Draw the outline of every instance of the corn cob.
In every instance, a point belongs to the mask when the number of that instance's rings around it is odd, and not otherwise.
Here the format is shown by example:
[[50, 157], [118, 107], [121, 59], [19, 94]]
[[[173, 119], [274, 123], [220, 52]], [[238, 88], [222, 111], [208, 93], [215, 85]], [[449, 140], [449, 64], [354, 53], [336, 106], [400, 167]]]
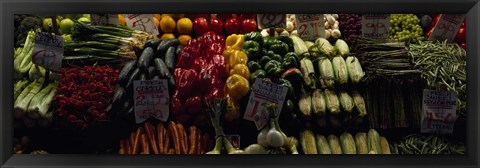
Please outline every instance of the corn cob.
[[368, 149], [367, 138], [367, 134], [364, 132], [360, 132], [355, 135], [355, 142], [358, 154], [368, 154], [369, 150]]
[[367, 136], [369, 143], [369, 152], [372, 152], [376, 154], [381, 154], [382, 152], [381, 144], [380, 141], [380, 137], [377, 131], [373, 129], [370, 129], [367, 134]]
[[353, 136], [349, 133], [345, 132], [340, 135], [340, 138], [341, 146], [343, 154], [357, 154], [356, 148]]
[[342, 90], [341, 89], [338, 93], [338, 95], [343, 111], [350, 113], [351, 113], [353, 108], [354, 108], [354, 103], [352, 97], [346, 92]]
[[314, 77], [315, 73], [314, 68], [312, 61], [307, 58], [303, 58], [300, 62], [300, 65], [301, 71], [303, 75], [304, 81], [306, 85], [313, 89], [316, 88], [316, 85]]
[[358, 59], [354, 56], [350, 56], [346, 58], [346, 64], [347, 70], [349, 77], [350, 81], [355, 84], [360, 82], [363, 77], [365, 74]]
[[331, 150], [332, 154], [342, 154], [342, 151], [338, 137], [334, 135], [329, 135], [328, 138], [329, 145]]
[[308, 116], [312, 115], [311, 114], [312, 100], [310, 93], [303, 93], [298, 103], [300, 111], [301, 111], [303, 115]]
[[347, 70], [346, 63], [343, 57], [339, 56], [337, 56], [332, 59], [333, 68], [336, 80], [339, 84], [344, 84], [348, 83], [348, 74]]
[[331, 112], [333, 114], [339, 114], [340, 112], [340, 103], [338, 99], [338, 96], [332, 91], [328, 89], [327, 89], [323, 92], [325, 92], [325, 100], [326, 106], [329, 112]]
[[317, 89], [313, 92], [312, 97], [312, 109], [314, 114], [318, 116], [324, 116], [326, 112], [326, 106], [325, 99], [323, 93], [320, 89]]
[[360, 116], [365, 116], [367, 115], [367, 111], [365, 106], [365, 102], [362, 96], [357, 91], [353, 91], [351, 95], [352, 97], [356, 108], [359, 113]]
[[326, 86], [329, 87], [333, 87], [335, 82], [334, 79], [335, 79], [335, 75], [332, 63], [328, 58], [321, 58], [318, 62], [318, 66], [320, 74], [320, 80], [323, 80]]
[[330, 147], [327, 140], [325, 136], [317, 134], [316, 137], [316, 142], [317, 150], [319, 154], [332, 154]]
[[391, 154], [390, 147], [388, 142], [386, 138], [382, 136], [380, 138], [381, 148], [382, 154]]
[[315, 138], [315, 137], [312, 131], [308, 130], [304, 130], [300, 135], [300, 139], [302, 147], [303, 150], [305, 154], [318, 154], [317, 149]]

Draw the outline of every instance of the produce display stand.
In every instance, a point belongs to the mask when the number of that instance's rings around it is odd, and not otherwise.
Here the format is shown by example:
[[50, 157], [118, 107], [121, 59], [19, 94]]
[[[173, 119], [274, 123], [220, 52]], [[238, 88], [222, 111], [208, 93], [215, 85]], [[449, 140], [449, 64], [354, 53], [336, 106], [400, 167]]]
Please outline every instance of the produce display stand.
[[[15, 15], [15, 100], [14, 153], [25, 154], [46, 152], [55, 154], [310, 154], [464, 154], [466, 141], [466, 31], [465, 15], [435, 14], [394, 14], [382, 15], [360, 14], [113, 14], [71, 14], [51, 16], [33, 15]], [[438, 111], [438, 107], [451, 110], [431, 114], [436, 116], [441, 127], [436, 129], [426, 128], [421, 125], [432, 120], [422, 120], [425, 99], [442, 104], [429, 108]], [[437, 97], [424, 98], [423, 89], [442, 90]], [[455, 99], [442, 100], [440, 94], [455, 94]], [[456, 117], [444, 116], [438, 114], [452, 115], [452, 108]]]

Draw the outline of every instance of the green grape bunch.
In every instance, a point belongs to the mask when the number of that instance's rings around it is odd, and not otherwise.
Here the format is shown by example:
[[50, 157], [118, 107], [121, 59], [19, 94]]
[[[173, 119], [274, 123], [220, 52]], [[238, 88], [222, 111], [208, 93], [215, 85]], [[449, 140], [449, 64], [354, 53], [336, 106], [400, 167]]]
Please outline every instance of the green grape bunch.
[[425, 38], [423, 35], [423, 30], [420, 24], [420, 19], [414, 14], [391, 14], [390, 19], [389, 37], [390, 39], [394, 39], [400, 41], [414, 43], [425, 40]]

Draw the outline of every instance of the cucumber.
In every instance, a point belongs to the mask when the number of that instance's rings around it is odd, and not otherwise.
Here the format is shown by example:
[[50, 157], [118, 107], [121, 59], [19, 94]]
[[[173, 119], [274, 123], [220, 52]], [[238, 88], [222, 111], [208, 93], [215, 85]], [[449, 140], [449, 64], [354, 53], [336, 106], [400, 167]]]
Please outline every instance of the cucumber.
[[121, 111], [128, 111], [130, 108], [131, 107], [134, 105], [131, 106], [130, 103], [130, 101], [125, 101], [125, 103], [124, 101], [122, 105], [121, 103]]
[[157, 75], [153, 77], [152, 80], [160, 80], [161, 78]]
[[169, 78], [171, 75], [169, 70], [167, 66], [163, 60], [159, 58], [155, 58], [154, 61], [154, 65], [157, 71], [161, 78]]
[[162, 41], [161, 39], [150, 39], [152, 40], [148, 40], [145, 44], [144, 46], [145, 48], [149, 47], [153, 48], [157, 48], [158, 46]]
[[149, 47], [148, 47], [146, 48], [145, 48], [140, 57], [138, 60], [137, 66], [142, 70], [144, 70], [148, 67], [149, 67], [152, 60], [153, 58], [154, 60], [154, 52], [153, 48]]
[[147, 74], [145, 73], [141, 73], [139, 80], [149, 80], [147, 78]]
[[119, 78], [118, 78], [120, 86], [125, 86], [127, 84], [129, 77], [137, 67], [137, 60], [134, 60], [127, 62], [123, 67], [119, 74]]
[[157, 51], [158, 54], [163, 55], [170, 46], [176, 46], [180, 44], [179, 40], [175, 38], [174, 39], [170, 39], [162, 41], [158, 46]]
[[138, 79], [140, 76], [141, 75], [140, 70], [139, 68], [136, 68], [133, 72], [129, 79], [127, 84], [125, 88], [127, 88], [127, 89], [131, 87], [133, 87], [133, 81]]
[[148, 71], [147, 78], [150, 79], [151, 79], [159, 73], [157, 72], [155, 66], [150, 65], [152, 66], [148, 67]]
[[182, 45], [178, 45], [176, 48], [175, 55], [179, 55], [182, 50], [183, 50], [184, 46]]
[[123, 87], [117, 87], [112, 100], [112, 105], [117, 106], [115, 105], [119, 105], [120, 102], [124, 102], [126, 97], [127, 96], [126, 91]]
[[172, 46], [168, 48], [165, 54], [165, 63], [168, 69], [172, 71], [175, 65], [176, 54], [175, 53], [175, 48], [176, 47]]

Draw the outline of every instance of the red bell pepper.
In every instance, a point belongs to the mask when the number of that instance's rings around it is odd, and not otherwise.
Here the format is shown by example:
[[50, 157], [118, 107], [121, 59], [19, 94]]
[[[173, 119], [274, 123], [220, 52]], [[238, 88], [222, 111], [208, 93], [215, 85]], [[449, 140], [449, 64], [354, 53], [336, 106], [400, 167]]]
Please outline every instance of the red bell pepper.
[[183, 68], [185, 69], [191, 67], [193, 64], [193, 60], [199, 56], [199, 50], [197, 50], [189, 46], [186, 46], [180, 53], [178, 57], [177, 62], [175, 67], [178, 68]]
[[212, 88], [211, 82], [214, 75], [218, 75], [218, 71], [215, 69], [213, 64], [207, 63], [202, 67], [201, 68], [199, 78], [199, 87], [200, 85], [199, 90], [201, 93], [205, 93], [207, 91], [211, 88]]
[[183, 72], [179, 79], [179, 82], [177, 83], [176, 84], [177, 91], [179, 91], [179, 95], [185, 97], [191, 94], [191, 92], [193, 92], [195, 91], [194, 87], [196, 87], [198, 80], [198, 75], [196, 71], [192, 69], [187, 69], [189, 70], [183, 70], [186, 72]]
[[207, 60], [206, 60], [202, 57], [197, 57], [194, 61], [194, 63], [192, 67], [196, 72], [200, 72], [203, 67], [208, 63]]
[[205, 97], [206, 97], [206, 99], [222, 98], [225, 97], [224, 93], [222, 92], [223, 88], [223, 87], [221, 88], [212, 88]]
[[218, 54], [222, 54], [225, 49], [224, 44], [222, 43], [215, 42], [211, 44], [208, 48], [207, 53], [206, 55], [207, 59], [211, 58], [215, 55]]
[[203, 112], [202, 101], [202, 96], [196, 95], [198, 96], [195, 96], [191, 97], [186, 100], [185, 105], [187, 109], [187, 113], [190, 114], [201, 114], [202, 110]]
[[227, 64], [226, 60], [224, 56], [220, 54], [214, 54], [212, 58], [211, 63], [215, 65], [215, 67], [217, 70], [220, 76], [220, 78], [224, 79], [228, 78], [229, 74], [226, 68]]

